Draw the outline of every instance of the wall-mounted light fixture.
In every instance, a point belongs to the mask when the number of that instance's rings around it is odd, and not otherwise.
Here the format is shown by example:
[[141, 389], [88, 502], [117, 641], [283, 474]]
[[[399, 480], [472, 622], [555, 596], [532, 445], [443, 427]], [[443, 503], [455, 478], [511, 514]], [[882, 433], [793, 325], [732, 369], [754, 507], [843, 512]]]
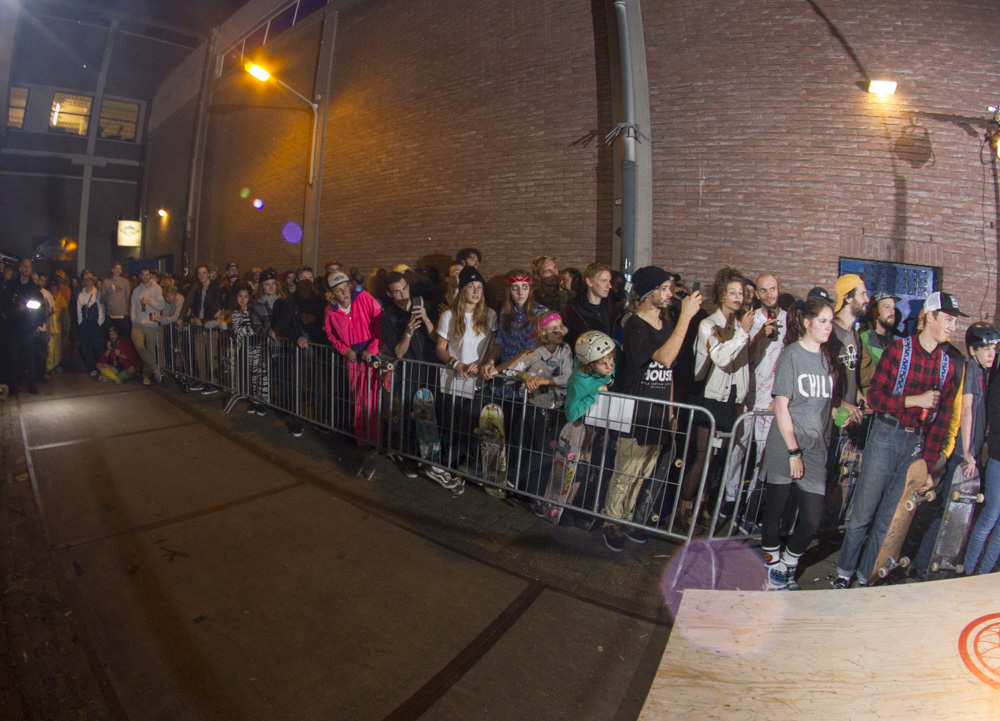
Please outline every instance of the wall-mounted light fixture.
[[272, 80], [283, 88], [303, 101], [311, 108], [313, 116], [313, 124], [309, 162], [308, 186], [312, 187], [314, 179], [314, 170], [318, 125], [318, 112], [319, 104], [310, 100], [280, 79], [254, 63], [247, 61], [244, 67], [247, 72], [260, 81]]
[[879, 80], [873, 79], [869, 81], [868, 92], [874, 94], [881, 96], [886, 96], [893, 95], [896, 90], [897, 84], [895, 81], [880, 79]]
[[168, 214], [166, 210], [162, 208], [158, 210], [158, 214], [161, 218], [166, 219], [168, 215]]
[[987, 123], [985, 138], [990, 148], [993, 155], [1000, 159], [1000, 107], [993, 105], [989, 105], [987, 110], [994, 115]]

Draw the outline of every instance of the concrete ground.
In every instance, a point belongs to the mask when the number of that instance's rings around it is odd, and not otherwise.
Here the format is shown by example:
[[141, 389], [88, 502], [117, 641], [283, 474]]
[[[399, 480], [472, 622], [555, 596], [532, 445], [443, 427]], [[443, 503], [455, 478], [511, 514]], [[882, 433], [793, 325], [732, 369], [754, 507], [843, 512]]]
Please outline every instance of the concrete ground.
[[[366, 454], [349, 440], [312, 429], [296, 440], [276, 416], [247, 415], [243, 404], [226, 416], [220, 396], [183, 395], [171, 381], [151, 387], [97, 383], [84, 374], [65, 374], [0, 406], [3, 496], [0, 511], [0, 566], [5, 634], [0, 635], [0, 719], [296, 719], [637, 719], [666, 644], [681, 587], [753, 587], [761, 581], [760, 562], [750, 550], [694, 543], [680, 555], [674, 545], [657, 539], [614, 555], [594, 532], [547, 525], [515, 499], [497, 501], [473, 486], [457, 497], [425, 479], [407, 479], [388, 459], [375, 459], [372, 479], [357, 474]], [[810, 554], [802, 585], [822, 587], [833, 565], [822, 543]]]

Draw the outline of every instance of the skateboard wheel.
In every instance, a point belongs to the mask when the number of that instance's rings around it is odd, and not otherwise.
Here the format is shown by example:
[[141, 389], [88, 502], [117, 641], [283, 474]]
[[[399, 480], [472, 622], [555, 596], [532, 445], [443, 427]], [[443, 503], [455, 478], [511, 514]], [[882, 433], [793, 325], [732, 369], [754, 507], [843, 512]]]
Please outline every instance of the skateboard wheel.
[[955, 572], [956, 574], [960, 574], [964, 573], [964, 567], [962, 564], [958, 564], [955, 568]]
[[905, 510], [908, 512], [913, 511], [915, 507], [915, 504], [913, 500], [907, 500], [904, 505]]
[[675, 467], [680, 469], [683, 465], [683, 460], [681, 459], [676, 459], [674, 463]]
[[976, 503], [983, 503], [985, 499], [985, 495], [981, 493], [976, 495]]
[[931, 563], [929, 568], [932, 572], [936, 572], [940, 570], [940, 564], [936, 561]]
[[909, 558], [904, 556], [899, 559], [899, 566], [902, 568], [907, 568], [910, 564], [910, 560]]
[[878, 574], [879, 578], [884, 579], [888, 574], [888, 569], [884, 567], [878, 569]]
[[960, 492], [956, 490], [951, 493], [951, 500], [954, 501], [959, 501], [961, 497], [961, 496]]
[[927, 502], [932, 502], [936, 497], [936, 492], [930, 489], [924, 496], [924, 500]]
[[660, 518], [658, 514], [652, 514], [650, 517], [650, 521], [654, 524], [658, 523]]

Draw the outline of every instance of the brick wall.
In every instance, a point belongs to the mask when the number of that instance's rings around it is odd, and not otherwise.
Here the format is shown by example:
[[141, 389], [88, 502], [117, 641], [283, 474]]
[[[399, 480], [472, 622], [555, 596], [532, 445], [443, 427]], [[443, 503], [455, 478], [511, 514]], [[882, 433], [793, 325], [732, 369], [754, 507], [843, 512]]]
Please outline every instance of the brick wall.
[[[750, 275], [772, 270], [791, 291], [801, 293], [820, 283], [832, 289], [839, 256], [944, 266], [944, 282], [974, 314], [994, 312], [997, 233], [992, 174], [979, 158], [988, 102], [996, 103], [1000, 22], [995, 3], [985, 0], [938, 0], [901, 3], [770, 0], [737, 0], [725, 3], [662, 2], [643, 6], [653, 110], [655, 260], [693, 279], [708, 280], [715, 269], [729, 262]], [[861, 90], [865, 74], [898, 80], [897, 94], [883, 102]], [[980, 309], [985, 284], [990, 301]]]
[[[992, 0], [874, 0], [737, 0], [694, 3], [664, 0], [642, 5], [652, 110], [654, 260], [703, 283], [725, 262], [751, 275], [772, 270], [789, 290], [801, 294], [817, 283], [832, 286], [840, 256], [942, 266], [945, 282], [975, 315], [991, 315], [996, 304], [997, 214], [991, 169], [979, 161], [987, 103], [1000, 101], [994, 85], [1000, 73], [1000, 16]], [[612, 125], [605, 3], [536, 3], [525, 0], [374, 0], [353, 6], [339, 16], [323, 171], [320, 255], [365, 268], [451, 255], [461, 245], [481, 246], [488, 271], [503, 271], [545, 250], [579, 267], [595, 257], [610, 259], [613, 157], [601, 139]], [[297, 100], [263, 93], [243, 75], [218, 82], [213, 99], [201, 223], [202, 245], [213, 260], [288, 267], [297, 264], [300, 251], [279, 238], [282, 223], [302, 218], [310, 117]], [[283, 78], [309, 94], [320, 30], [296, 27], [267, 50]], [[897, 95], [881, 101], [861, 89], [867, 76], [887, 76], [899, 82]], [[249, 208], [254, 196], [266, 200], [263, 212]]]

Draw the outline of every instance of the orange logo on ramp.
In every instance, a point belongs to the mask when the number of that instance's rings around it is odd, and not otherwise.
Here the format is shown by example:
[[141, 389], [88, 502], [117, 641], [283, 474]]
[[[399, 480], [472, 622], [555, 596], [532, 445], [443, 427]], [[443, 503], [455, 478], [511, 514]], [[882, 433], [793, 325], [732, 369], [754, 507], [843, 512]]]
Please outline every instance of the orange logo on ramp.
[[967, 625], [960, 635], [959, 644], [959, 654], [970, 671], [978, 678], [992, 687], [1000, 689], [1000, 613], [980, 617]]

